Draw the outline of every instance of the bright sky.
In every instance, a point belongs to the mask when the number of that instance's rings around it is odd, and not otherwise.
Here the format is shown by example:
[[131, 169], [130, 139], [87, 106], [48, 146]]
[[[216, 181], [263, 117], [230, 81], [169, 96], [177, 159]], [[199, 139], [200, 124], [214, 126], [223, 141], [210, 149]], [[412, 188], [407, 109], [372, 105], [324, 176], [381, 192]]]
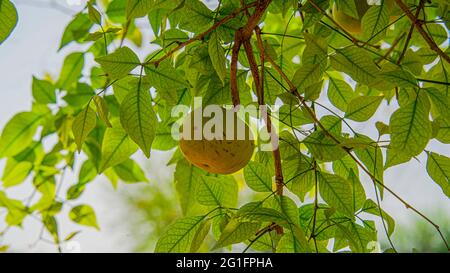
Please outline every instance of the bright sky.
[[[71, 16], [58, 9], [42, 6], [43, 0], [20, 0], [16, 1], [20, 19], [18, 25], [8, 40], [0, 46], [0, 90], [2, 98], [0, 102], [0, 128], [17, 112], [30, 110], [31, 104], [31, 83], [32, 75], [42, 76], [47, 71], [54, 75], [58, 74], [64, 57], [69, 51], [76, 50], [72, 46], [57, 54], [57, 48], [65, 26], [71, 20]], [[73, 224], [67, 219], [67, 210], [61, 219], [62, 237], [75, 230], [83, 230], [81, 234], [76, 237], [77, 244], [63, 246], [64, 251], [80, 247], [82, 251], [91, 252], [102, 251], [107, 252], [111, 251], [116, 252], [132, 251], [131, 238], [121, 223], [126, 222], [123, 202], [120, 197], [120, 192], [130, 190], [134, 186], [121, 186], [121, 190], [115, 192], [106, 181], [99, 179], [90, 185], [79, 203], [86, 203], [93, 206], [97, 214], [99, 224], [102, 229], [100, 233], [92, 229], [85, 229]], [[413, 160], [401, 168], [391, 168], [385, 172], [385, 183], [417, 208], [427, 214], [433, 212], [436, 207], [440, 207], [443, 211], [450, 211], [450, 202], [435, 183], [427, 175], [425, 169], [426, 160], [425, 156], [419, 156], [420, 162]], [[37, 221], [29, 218], [24, 224], [23, 229], [13, 228], [7, 233], [4, 243], [12, 245], [12, 251], [26, 251], [31, 252], [56, 251], [55, 247], [44, 242], [32, 246], [39, 236], [40, 226]], [[382, 207], [403, 225], [419, 218], [386, 192]], [[26, 185], [8, 189], [8, 195], [26, 197], [32, 190], [29, 181]], [[391, 114], [395, 106], [382, 106], [373, 120], [383, 120], [387, 122], [387, 113]], [[436, 152], [450, 156], [450, 151], [434, 140], [427, 148]], [[151, 161], [146, 163], [149, 169], [158, 170], [159, 165], [163, 164], [160, 154], [154, 153]], [[166, 180], [170, 178], [170, 173], [164, 174], [152, 172], [154, 181], [159, 179]], [[356, 129], [362, 129], [373, 136], [375, 128], [362, 128], [360, 123], [354, 123]], [[373, 192], [371, 183], [367, 180], [363, 182], [367, 192]], [[76, 6], [69, 7], [63, 0], [57, 0], [67, 9], [78, 10]], [[72, 174], [67, 174], [65, 183], [69, 184], [74, 182]], [[1, 161], [0, 167], [2, 170], [5, 162]], [[439, 224], [441, 219], [433, 219]], [[4, 227], [0, 220], [0, 230]], [[380, 237], [384, 236], [380, 228]], [[373, 199], [373, 194], [369, 194]]]

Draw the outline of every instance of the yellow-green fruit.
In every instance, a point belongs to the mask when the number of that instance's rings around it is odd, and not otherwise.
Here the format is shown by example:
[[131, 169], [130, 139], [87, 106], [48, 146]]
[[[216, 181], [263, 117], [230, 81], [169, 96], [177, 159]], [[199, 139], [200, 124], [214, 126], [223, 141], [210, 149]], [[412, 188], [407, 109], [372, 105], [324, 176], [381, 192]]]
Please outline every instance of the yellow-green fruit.
[[[234, 111], [221, 108], [217, 111], [222, 113], [222, 115], [214, 115], [213, 113], [211, 118], [203, 117], [202, 112], [198, 109], [190, 113], [185, 119], [181, 128], [181, 138], [179, 146], [181, 151], [186, 159], [194, 165], [211, 173], [222, 174], [228, 174], [233, 173], [245, 167], [251, 158], [255, 147], [253, 139], [253, 135], [247, 124], [238, 117]], [[184, 129], [190, 127], [190, 131]], [[218, 126], [211, 126], [214, 124]]]
[[[367, 0], [347, 0], [350, 1], [354, 1], [357, 11], [359, 18], [356, 18], [349, 15], [338, 9], [337, 5], [334, 4], [332, 9], [333, 19], [344, 29], [352, 34], [357, 34], [361, 33], [362, 29], [361, 25], [361, 21], [364, 15], [371, 6], [367, 2]], [[384, 0], [385, 3], [390, 14], [395, 9], [396, 5], [394, 0]], [[390, 16], [390, 22], [392, 22], [399, 16]]]

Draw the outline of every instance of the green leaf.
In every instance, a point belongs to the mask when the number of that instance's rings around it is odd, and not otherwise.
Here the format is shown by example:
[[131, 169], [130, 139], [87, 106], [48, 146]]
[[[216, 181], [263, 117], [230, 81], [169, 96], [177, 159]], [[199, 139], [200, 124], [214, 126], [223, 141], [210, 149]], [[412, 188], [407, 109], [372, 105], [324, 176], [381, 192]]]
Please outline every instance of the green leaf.
[[157, 68], [153, 65], [145, 66], [145, 71], [147, 75], [147, 79], [149, 80], [150, 84], [156, 88], [158, 92], [166, 92], [170, 89], [179, 89], [185, 87], [189, 87], [187, 83], [181, 74], [172, 66], [170, 62], [164, 60]]
[[361, 21], [362, 32], [365, 40], [370, 40], [370, 43], [376, 43], [384, 38], [386, 34], [387, 25], [389, 24], [389, 15], [388, 8], [386, 4], [382, 5], [374, 5], [370, 7], [364, 15]]
[[200, 182], [201, 178], [206, 172], [196, 167], [188, 162], [183, 158], [177, 162], [174, 176], [175, 184], [181, 207], [183, 215], [188, 215], [195, 211], [197, 203], [196, 202], [196, 196], [197, 188]]
[[68, 94], [64, 96], [64, 100], [71, 106], [75, 107], [77, 109], [84, 107], [95, 94], [95, 93], [91, 86], [85, 83], [78, 83], [74, 91], [72, 92], [68, 92]]
[[20, 226], [24, 219], [28, 214], [28, 212], [26, 208], [21, 201], [13, 199], [9, 199], [4, 192], [0, 191], [0, 207], [4, 207], [7, 209], [8, 213], [5, 218], [6, 225], [7, 224], [11, 226]]
[[338, 160], [332, 162], [332, 168], [334, 172], [334, 173], [342, 177], [349, 177], [349, 176], [352, 172], [357, 176], [359, 176], [359, 172], [358, 167], [355, 161], [348, 155]]
[[90, 160], [89, 159], [85, 161], [81, 167], [80, 170], [78, 177], [78, 183], [84, 184], [89, 182], [93, 180], [97, 175], [97, 171], [96, 171], [94, 163]]
[[129, 20], [135, 18], [143, 17], [144, 16], [148, 14], [148, 13], [151, 9], [154, 1], [152, 0], [127, 0], [126, 13], [126, 18]]
[[437, 122], [439, 126], [439, 129], [437, 134], [436, 139], [443, 143], [448, 144], [450, 144], [450, 119], [446, 118], [442, 118], [440, 117], [434, 120]]
[[253, 161], [250, 161], [244, 169], [244, 175], [245, 181], [250, 188], [255, 191], [260, 192], [272, 192], [272, 179], [265, 165], [261, 163]]
[[41, 80], [33, 76], [32, 87], [32, 93], [33, 97], [37, 103], [48, 104], [52, 103], [56, 103], [56, 101], [55, 86], [50, 82], [46, 80]]
[[366, 196], [365, 191], [362, 185], [358, 176], [357, 177], [353, 171], [354, 170], [350, 170], [350, 173], [347, 179], [351, 183], [352, 193], [352, 199], [353, 211], [358, 211], [363, 205], [366, 199]]
[[[437, 23], [428, 23], [425, 29], [431, 37], [433, 37], [434, 42], [438, 45], [440, 45], [445, 42], [448, 41], [448, 34], [447, 29], [443, 24]], [[413, 40], [424, 40], [422, 35], [418, 33], [414, 32], [415, 35], [413, 35]], [[425, 43], [423, 43], [427, 45], [429, 44]]]
[[403, 153], [403, 152], [396, 150], [392, 149], [388, 149], [387, 152], [386, 158], [386, 162], [384, 168], [385, 170], [390, 167], [404, 163], [409, 162], [407, 161], [411, 160], [412, 156]]
[[388, 125], [380, 121], [377, 121], [375, 124], [375, 126], [377, 130], [380, 137], [383, 135], [389, 134], [390, 129]]
[[279, 211], [285, 216], [287, 221], [289, 224], [298, 226], [300, 225], [299, 218], [299, 213], [298, 208], [294, 201], [290, 198], [287, 196], [275, 196], [274, 201], [273, 203], [275, 208]]
[[444, 90], [440, 90], [436, 88], [427, 88], [425, 89], [420, 89], [421, 91], [425, 91], [429, 98], [432, 104], [432, 113], [433, 117], [438, 116], [442, 117], [444, 119], [450, 119], [450, 97], [445, 94]]
[[115, 166], [114, 165], [114, 170], [118, 176], [121, 180], [128, 183], [143, 182], [148, 182], [148, 179], [146, 177], [144, 172], [140, 167], [135, 161], [131, 159], [127, 159], [127, 160]]
[[193, 253], [197, 251], [201, 246], [209, 232], [211, 228], [211, 222], [210, 220], [206, 220], [201, 223], [199, 228], [197, 230], [192, 241], [191, 247], [189, 252]]
[[393, 70], [395, 71], [390, 71], [382, 72], [380, 75], [381, 79], [382, 79], [393, 84], [394, 86], [404, 88], [417, 88], [418, 86], [416, 78], [409, 72], [405, 70]]
[[180, 17], [179, 26], [180, 28], [191, 32], [198, 33], [205, 30], [209, 28], [209, 27], [213, 21], [214, 17], [211, 10], [204, 4], [198, 0], [184, 1], [184, 7], [178, 11]]
[[248, 247], [249, 246], [249, 244], [251, 249], [262, 252], [268, 252], [273, 250], [273, 247], [274, 241], [270, 233], [269, 234], [268, 232], [256, 238], [252, 238], [251, 241], [249, 239], [246, 243]]
[[135, 89], [130, 91], [122, 102], [120, 109], [120, 120], [123, 127], [133, 141], [139, 146], [148, 159], [150, 156], [151, 146], [156, 134], [157, 118], [155, 112], [153, 111], [149, 87], [150, 89], [149, 83], [145, 81], [141, 76], [134, 85]]
[[108, 6], [107, 5], [106, 14], [108, 18], [108, 19], [115, 23], [125, 24], [127, 20], [126, 19], [125, 15], [126, 15], [124, 11], [126, 11], [127, 1], [125, 0], [114, 0], [110, 2]]
[[337, 79], [330, 77], [329, 78], [329, 82], [327, 94], [330, 101], [330, 102], [340, 110], [345, 112], [347, 108], [347, 106], [353, 98], [357, 97], [355, 93], [349, 84], [342, 80]]
[[383, 98], [382, 96], [362, 96], [352, 99], [349, 104], [347, 108], [345, 117], [357, 121], [362, 122], [367, 120], [371, 118], [378, 108]]
[[15, 27], [17, 23], [18, 19], [17, 11], [13, 3], [12, 3], [8, 0], [3, 0], [1, 1], [0, 2], [0, 44], [7, 39]]
[[319, 187], [319, 192], [321, 196], [329, 205], [333, 207], [340, 212], [352, 219], [354, 218], [353, 202], [352, 189], [351, 184], [346, 180], [339, 176], [331, 174], [320, 172], [318, 173]]
[[81, 231], [77, 230], [79, 231], [75, 231], [68, 234], [63, 240], [65, 242], [67, 242], [71, 240], [76, 237], [80, 232], [81, 234]]
[[426, 61], [417, 53], [415, 52], [410, 49], [408, 49], [405, 54], [403, 60], [401, 61], [401, 65], [404, 66], [410, 70], [413, 74], [418, 76], [422, 73], [423, 69], [423, 67]]
[[[283, 226], [288, 227], [291, 225], [287, 217], [277, 210], [270, 208], [265, 208], [258, 206], [251, 209], [249, 209], [244, 212], [240, 213], [238, 217], [239, 221], [246, 222], [246, 221], [255, 222], [273, 222]], [[255, 204], [258, 205], [258, 203]]]
[[372, 228], [368, 227], [363, 227], [353, 222], [346, 222], [342, 224], [337, 224], [338, 228], [337, 236], [342, 237], [348, 240], [350, 248], [353, 252], [362, 253], [369, 252], [369, 242], [373, 241], [377, 241], [376, 238], [376, 234]]
[[75, 41], [79, 42], [83, 40], [85, 36], [89, 34], [89, 31], [93, 24], [90, 20], [87, 14], [82, 13], [78, 13], [74, 18], [66, 27], [63, 35], [61, 40], [59, 50], [60, 50], [68, 44], [73, 41]]
[[436, 153], [430, 152], [427, 153], [428, 157], [427, 164], [426, 168], [429, 175], [441, 188], [446, 196], [450, 198], [450, 158]]
[[118, 79], [122, 78], [126, 76], [135, 68], [140, 64], [139, 58], [136, 55], [130, 48], [126, 47], [121, 47], [114, 52], [105, 56], [101, 57], [95, 59], [95, 61], [99, 63], [104, 71], [107, 73], [110, 78], [114, 79]]
[[[209, 78], [209, 82], [202, 94], [203, 98], [203, 105], [216, 104], [222, 105], [223, 104], [231, 104], [230, 86], [230, 82], [228, 76], [223, 85], [221, 81], [215, 73], [212, 77], [207, 77]], [[250, 95], [249, 88], [246, 82], [247, 71], [238, 71], [237, 73], [238, 89], [241, 95], [241, 104], [245, 105], [246, 95]]]
[[280, 240], [278, 244], [276, 249], [277, 253], [307, 253], [311, 252], [310, 248], [309, 248], [307, 240], [302, 232], [299, 227], [294, 226], [287, 232], [286, 232]]
[[233, 177], [231, 176], [211, 177], [213, 176], [202, 176], [197, 187], [196, 192], [197, 201], [201, 204], [206, 206], [229, 207], [234, 207], [237, 202], [238, 189], [237, 184]]
[[335, 54], [331, 56], [331, 63], [333, 67], [337, 70], [345, 73], [352, 77], [354, 80], [363, 84], [369, 85], [375, 81], [379, 70], [368, 54], [364, 49], [357, 47], [345, 47], [347, 48], [337, 49]]
[[80, 52], [76, 52], [69, 55], [65, 58], [61, 71], [59, 79], [57, 83], [57, 87], [64, 90], [68, 90], [72, 88], [78, 81], [81, 75], [82, 70], [84, 66], [84, 54]]
[[91, 4], [93, 3], [88, 3], [88, 14], [89, 18], [92, 22], [97, 24], [100, 25], [102, 24], [101, 19], [101, 15], [99, 11]]
[[222, 46], [222, 44], [219, 36], [217, 32], [215, 30], [210, 36], [208, 43], [208, 52], [213, 66], [218, 75], [222, 82], [223, 84], [225, 81], [226, 74], [227, 72], [226, 67], [226, 63], [225, 52]]
[[95, 229], [99, 230], [99, 228], [94, 210], [88, 205], [79, 205], [72, 208], [69, 213], [69, 217], [72, 221], [81, 225], [92, 227], [97, 228]]
[[300, 90], [302, 90], [307, 87], [311, 86], [313, 84], [317, 83], [321, 78], [323, 74], [323, 71], [321, 67], [320, 63], [315, 63], [311, 64], [304, 64], [296, 71], [292, 80], [293, 84]]
[[341, 0], [337, 0], [335, 1], [337, 9], [337, 10], [341, 11], [348, 15], [352, 17], [362, 19], [360, 18], [359, 17], [358, 10], [356, 6], [356, 2], [355, 1]]
[[328, 44], [326, 40], [318, 36], [312, 35], [314, 34], [304, 33], [304, 35], [306, 46], [302, 54], [302, 64], [320, 64], [323, 69], [326, 60], [328, 56]]
[[114, 166], [123, 162], [129, 158], [133, 154], [137, 151], [138, 147], [128, 136], [124, 130], [118, 124], [112, 128], [107, 128], [104, 135], [101, 154], [102, 154], [99, 172], [102, 172], [108, 168]]
[[74, 118], [72, 126], [72, 130], [79, 153], [81, 151], [82, 145], [88, 135], [96, 126], [96, 114], [94, 110], [88, 105]]
[[189, 37], [187, 33], [178, 29], [167, 29], [157, 38], [151, 43], [154, 43], [160, 45], [166, 52], [175, 48], [176, 48], [177, 44], [188, 41]]
[[17, 154], [27, 148], [31, 143], [42, 116], [36, 114], [31, 112], [22, 112], [17, 114], [11, 119], [7, 123], [4, 128], [0, 140], [0, 158], [7, 156], [12, 156]]
[[17, 185], [21, 183], [27, 178], [31, 171], [34, 165], [30, 162], [24, 161], [17, 161], [16, 159], [12, 158], [8, 158], [4, 171], [2, 179], [4, 188], [9, 187]]
[[42, 220], [44, 225], [47, 230], [52, 236], [54, 240], [55, 243], [59, 243], [58, 226], [55, 217], [51, 216], [44, 216]]
[[218, 248], [223, 247], [234, 244], [240, 243], [250, 238], [255, 235], [261, 225], [260, 223], [250, 222], [241, 222], [236, 219], [232, 218], [227, 224], [223, 230], [217, 243], [214, 248]]
[[326, 135], [321, 131], [316, 131], [303, 140], [303, 142], [311, 153], [315, 158], [326, 162], [330, 161], [334, 161], [339, 159], [345, 156], [346, 154], [345, 150], [340, 146], [336, 144], [336, 142]]
[[104, 122], [107, 127], [112, 127], [112, 126], [109, 120], [109, 111], [108, 106], [104, 98], [97, 95], [96, 94], [93, 98], [94, 103], [95, 103], [98, 115], [100, 119]]
[[369, 199], [367, 199], [364, 204], [362, 208], [362, 211], [375, 215], [383, 217], [387, 224], [388, 230], [388, 234], [391, 236], [395, 228], [395, 222], [393, 218], [383, 210], [379, 208], [379, 207], [373, 200]]
[[298, 155], [289, 160], [285, 161], [283, 165], [283, 169], [284, 181], [289, 189], [291, 191], [299, 197], [302, 202], [303, 202], [307, 193], [314, 187], [315, 181], [315, 176], [313, 168], [312, 170], [312, 165], [309, 161], [305, 155], [298, 156]]
[[[307, 1], [302, 7], [303, 12], [305, 12], [304, 28], [308, 28], [311, 27], [323, 17], [323, 13], [317, 12], [316, 8], [310, 3], [312, 2]], [[324, 11], [328, 9], [330, 4], [330, 1], [322, 0], [315, 0], [314, 3]]]
[[[362, 148], [358, 147], [354, 149], [356, 155], [365, 166], [370, 173], [379, 181], [377, 182], [383, 183], [383, 171], [384, 173], [383, 164], [383, 155], [381, 149], [376, 142], [367, 137], [363, 135], [358, 135], [357, 139], [364, 143], [368, 144], [367, 146]], [[377, 183], [376, 184], [379, 188], [382, 197], [383, 187]]]
[[173, 122], [169, 121], [167, 122], [159, 123], [157, 127], [157, 129], [155, 139], [152, 145], [152, 149], [164, 151], [168, 151], [172, 149], [178, 145], [178, 141], [177, 141], [173, 138], [172, 137], [172, 130], [171, 126]]
[[176, 220], [175, 222], [168, 227], [166, 231], [162, 234], [157, 243], [155, 248], [155, 252], [159, 253], [163, 252], [168, 253], [178, 253], [189, 252], [193, 243], [194, 238], [196, 238], [197, 231], [202, 227], [204, 222], [205, 216], [192, 216]]
[[392, 115], [390, 120], [391, 136], [391, 145], [393, 149], [400, 151], [406, 155], [415, 156], [422, 152], [426, 146], [431, 136], [431, 123], [429, 119], [430, 102], [424, 92], [419, 91], [416, 96], [415, 100], [407, 104], [402, 106]]

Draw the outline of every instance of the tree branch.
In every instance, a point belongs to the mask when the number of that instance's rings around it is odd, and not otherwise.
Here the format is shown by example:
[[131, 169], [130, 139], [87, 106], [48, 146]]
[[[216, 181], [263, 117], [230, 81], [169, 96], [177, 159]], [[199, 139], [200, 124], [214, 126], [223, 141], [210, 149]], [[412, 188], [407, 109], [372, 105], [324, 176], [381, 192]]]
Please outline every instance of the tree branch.
[[235, 37], [234, 44], [232, 50], [232, 54], [230, 68], [230, 84], [231, 96], [233, 105], [236, 109], [240, 104], [240, 98], [238, 89], [237, 76], [237, 67], [238, 57], [242, 42], [241, 43], [241, 38], [239, 37], [240, 33], [239, 31], [235, 33]]
[[439, 56], [446, 60], [449, 64], [450, 62], [450, 56], [449, 56], [442, 51], [439, 47], [429, 35], [423, 28], [422, 26], [423, 22], [421, 21], [409, 11], [408, 7], [400, 0], [395, 0], [395, 1], [400, 8], [407, 16], [411, 21], [421, 35], [428, 44], [432, 50], [436, 52]]
[[415, 26], [415, 22], [417, 21], [421, 11], [423, 9], [425, 2], [425, 0], [420, 0], [419, 5], [416, 11], [415, 15], [416, 21], [414, 21], [411, 25], [409, 32], [402, 51], [397, 61], [397, 64], [400, 64], [408, 48], [410, 40], [411, 40], [413, 32]]
[[163, 61], [171, 56], [176, 52], [181, 49], [194, 42], [202, 40], [208, 35], [216, 29], [222, 25], [226, 23], [235, 17], [242, 12], [247, 10], [248, 9], [257, 5], [259, 1], [255, 1], [245, 6], [238, 9], [237, 9], [228, 15], [217, 22], [207, 30], [190, 39], [186, 41], [181, 43], [176, 47], [167, 52], [165, 55], [160, 58], [156, 60], [151, 61], [147, 61], [144, 65], [148, 65], [152, 64], [156, 66], [157, 66]]
[[[303, 97], [299, 93], [296, 87], [292, 82], [286, 75], [279, 67], [270, 56], [266, 54], [266, 58], [281, 77], [287, 82], [290, 89], [289, 91], [293, 94], [299, 99], [300, 103], [305, 109], [313, 120], [315, 124], [319, 126], [324, 134], [332, 140], [338, 145], [341, 146], [357, 165], [370, 177], [372, 181], [380, 186], [386, 190], [394, 196], [398, 200], [405, 205], [405, 207], [410, 209], [425, 220], [435, 228], [439, 234], [448, 250], [450, 250], [449, 246], [446, 240], [441, 231], [439, 226], [421, 212], [407, 202], [403, 199], [391, 189], [385, 185], [372, 174], [351, 152], [351, 150], [342, 145], [341, 141], [339, 140], [328, 131], [319, 120], [315, 114], [312, 108], [308, 105]], [[258, 37], [261, 31], [257, 27], [256, 31]]]

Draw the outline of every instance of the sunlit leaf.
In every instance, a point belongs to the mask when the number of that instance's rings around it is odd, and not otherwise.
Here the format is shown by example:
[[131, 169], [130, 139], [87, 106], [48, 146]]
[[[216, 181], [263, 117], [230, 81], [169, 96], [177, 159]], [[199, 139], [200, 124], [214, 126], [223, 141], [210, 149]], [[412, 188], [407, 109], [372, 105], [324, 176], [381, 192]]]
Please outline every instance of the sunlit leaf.
[[149, 84], [140, 77], [134, 84], [135, 89], [129, 92], [123, 101], [120, 108], [120, 120], [123, 127], [133, 141], [138, 144], [138, 145], [147, 157], [150, 157], [150, 152], [152, 143], [155, 137], [157, 121], [156, 115], [152, 108], [149, 88]]
[[347, 107], [346, 113], [345, 117], [360, 122], [365, 121], [371, 118], [378, 108], [383, 98], [384, 97], [378, 96], [362, 96], [352, 99]]
[[90, 132], [95, 128], [96, 124], [96, 115], [94, 110], [88, 105], [82, 110], [78, 114], [73, 121], [72, 130], [78, 149], [80, 152], [84, 141]]
[[8, 0], [2, 0], [4, 1], [0, 1], [0, 45], [5, 40], [6, 40], [16, 26], [18, 19], [17, 11], [13, 3]]
[[11, 156], [15, 155], [27, 148], [31, 143], [36, 130], [42, 117], [34, 113], [30, 112], [22, 112], [17, 114], [12, 118], [8, 122], [5, 126], [2, 133], [0, 140], [0, 157]]
[[100, 165], [99, 172], [101, 172], [110, 167], [121, 163], [128, 159], [133, 154], [137, 151], [138, 147], [128, 136], [124, 130], [119, 126], [115, 126], [112, 128], [107, 128], [103, 139], [102, 150], [102, 156]]
[[426, 154], [428, 154], [427, 167], [427, 171], [430, 176], [441, 188], [444, 193], [450, 198], [450, 160], [448, 157], [431, 152]]
[[272, 192], [272, 180], [270, 175], [264, 165], [258, 162], [250, 161], [244, 169], [244, 174], [245, 180], [248, 186], [252, 189], [259, 192]]
[[196, 236], [198, 229], [200, 229], [205, 218], [205, 216], [192, 216], [179, 219], [169, 226], [166, 231], [162, 234], [157, 243], [155, 248], [155, 252], [161, 252], [176, 253], [189, 252], [193, 243], [193, 240]]
[[415, 99], [406, 105], [400, 107], [391, 117], [390, 123], [391, 133], [391, 144], [393, 149], [401, 151], [408, 155], [415, 156], [422, 152], [431, 137], [431, 123], [429, 120], [429, 115], [430, 103], [425, 93], [419, 90]]
[[214, 68], [222, 82], [223, 83], [224, 83], [226, 74], [226, 59], [224, 53], [225, 53], [223, 48], [219, 37], [217, 32], [213, 32], [210, 37], [210, 38], [208, 42], [208, 50], [211, 61]]
[[102, 67], [103, 70], [113, 79], [119, 79], [126, 76], [136, 67], [140, 64], [139, 58], [136, 55], [130, 48], [126, 47], [121, 47], [114, 52], [108, 55], [95, 59]]
[[82, 70], [84, 66], [84, 54], [80, 52], [76, 53], [72, 53], [66, 57], [62, 68], [60, 74], [57, 84], [58, 87], [65, 90], [71, 89], [77, 82], [81, 75]]
[[81, 225], [93, 227], [99, 230], [99, 228], [94, 210], [88, 205], [79, 205], [72, 208], [69, 213], [69, 218], [76, 223], [80, 224]]

